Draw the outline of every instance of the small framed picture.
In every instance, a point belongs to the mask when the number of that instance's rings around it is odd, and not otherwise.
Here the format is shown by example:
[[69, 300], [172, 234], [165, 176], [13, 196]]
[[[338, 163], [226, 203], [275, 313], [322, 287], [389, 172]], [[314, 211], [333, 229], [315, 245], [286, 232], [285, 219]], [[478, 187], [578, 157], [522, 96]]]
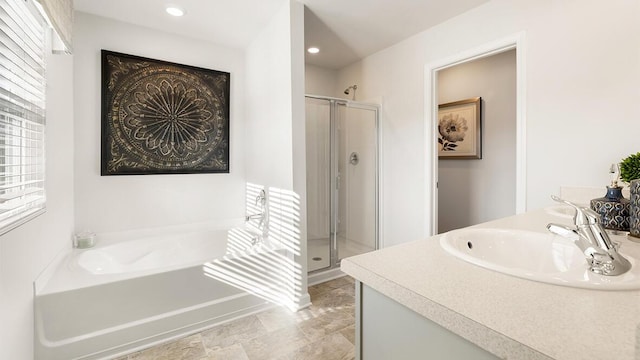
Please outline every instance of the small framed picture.
[[439, 159], [482, 159], [481, 128], [481, 96], [469, 99], [457, 101], [439, 105], [438, 114], [438, 129]]

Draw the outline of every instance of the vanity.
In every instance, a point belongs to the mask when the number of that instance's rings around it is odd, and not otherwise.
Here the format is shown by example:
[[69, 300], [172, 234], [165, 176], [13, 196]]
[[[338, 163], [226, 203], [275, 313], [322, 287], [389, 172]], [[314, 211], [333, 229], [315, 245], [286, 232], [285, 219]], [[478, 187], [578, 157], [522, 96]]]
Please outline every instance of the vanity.
[[[356, 359], [445, 359], [449, 360], [486, 359], [548, 359], [569, 360], [592, 359], [640, 360], [640, 260], [640, 244], [629, 241], [625, 236], [611, 235], [611, 240], [620, 243], [620, 252], [632, 265], [631, 271], [619, 276], [604, 276], [589, 272], [584, 258], [576, 257], [573, 243], [547, 231], [547, 223], [572, 226], [573, 219], [559, 212], [541, 209], [523, 214], [488, 222], [458, 231], [458, 238], [443, 234], [342, 260], [341, 269], [356, 279]], [[509, 249], [517, 260], [492, 270], [452, 254], [450, 247], [462, 238], [472, 254], [484, 240], [468, 241], [463, 237], [481, 233], [481, 238], [490, 239], [486, 234], [498, 229], [518, 235], [529, 234], [543, 242], [549, 240], [549, 246], [528, 249], [526, 243]], [[501, 242], [490, 243], [489, 251], [504, 252]], [[549, 259], [533, 269], [537, 263], [526, 258], [537, 259], [542, 254]]]

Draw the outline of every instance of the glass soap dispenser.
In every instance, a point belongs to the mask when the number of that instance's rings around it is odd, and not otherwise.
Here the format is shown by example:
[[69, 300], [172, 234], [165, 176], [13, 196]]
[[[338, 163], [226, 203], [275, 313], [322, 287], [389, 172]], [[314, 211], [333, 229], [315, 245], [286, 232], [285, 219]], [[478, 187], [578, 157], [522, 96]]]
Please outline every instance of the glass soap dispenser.
[[604, 197], [591, 200], [590, 205], [591, 209], [597, 212], [600, 216], [601, 225], [606, 229], [621, 231], [629, 231], [630, 225], [629, 214], [630, 216], [630, 201], [623, 196], [622, 191], [622, 187], [618, 185], [619, 179], [619, 164], [612, 164], [610, 168], [611, 182], [610, 186], [607, 186], [607, 192]]

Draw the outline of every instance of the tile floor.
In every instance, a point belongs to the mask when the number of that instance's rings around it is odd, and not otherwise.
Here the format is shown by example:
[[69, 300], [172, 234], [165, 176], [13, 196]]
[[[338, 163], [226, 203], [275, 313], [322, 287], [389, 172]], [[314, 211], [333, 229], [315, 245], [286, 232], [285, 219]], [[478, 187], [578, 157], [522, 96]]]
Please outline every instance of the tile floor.
[[294, 313], [282, 308], [276, 308], [215, 327], [205, 331], [168, 343], [160, 345], [121, 357], [115, 360], [211, 360], [215, 359], [232, 360], [291, 360], [295, 359], [314, 360], [344, 360], [354, 359], [355, 355], [354, 280], [349, 277], [344, 277], [310, 287], [309, 292], [313, 303], [311, 307]]

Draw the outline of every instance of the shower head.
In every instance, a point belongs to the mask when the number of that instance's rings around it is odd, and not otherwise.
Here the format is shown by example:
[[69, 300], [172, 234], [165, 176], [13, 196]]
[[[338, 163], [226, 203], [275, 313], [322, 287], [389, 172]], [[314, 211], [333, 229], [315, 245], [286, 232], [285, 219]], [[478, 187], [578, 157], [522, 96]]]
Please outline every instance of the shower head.
[[350, 86], [346, 89], [344, 90], [344, 94], [347, 95], [351, 94], [350, 93], [350, 90], [353, 89], [354, 91], [357, 90], [357, 85], [353, 84], [355, 85]]

